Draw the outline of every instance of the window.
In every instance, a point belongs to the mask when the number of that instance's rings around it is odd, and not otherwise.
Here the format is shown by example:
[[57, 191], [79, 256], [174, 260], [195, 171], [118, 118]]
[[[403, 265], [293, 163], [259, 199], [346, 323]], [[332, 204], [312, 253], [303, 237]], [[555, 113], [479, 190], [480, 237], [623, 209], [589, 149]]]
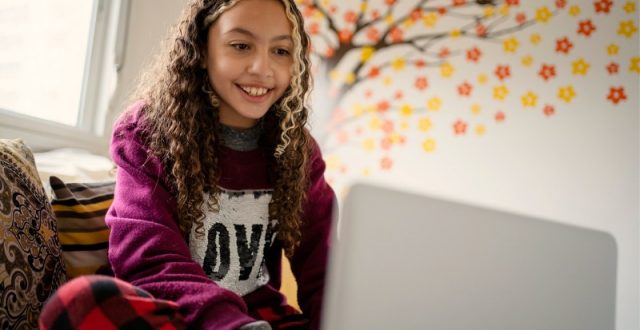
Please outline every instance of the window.
[[79, 147], [104, 153], [109, 139], [102, 136], [109, 100], [115, 86], [114, 82], [124, 46], [129, 0], [0, 0], [0, 138], [21, 138], [36, 151], [61, 147]]
[[77, 127], [83, 93], [83, 79], [88, 60], [90, 35], [95, 21], [93, 13], [96, 1], [78, 0], [0, 0], [0, 44], [4, 45], [0, 49], [0, 108], [18, 113]]

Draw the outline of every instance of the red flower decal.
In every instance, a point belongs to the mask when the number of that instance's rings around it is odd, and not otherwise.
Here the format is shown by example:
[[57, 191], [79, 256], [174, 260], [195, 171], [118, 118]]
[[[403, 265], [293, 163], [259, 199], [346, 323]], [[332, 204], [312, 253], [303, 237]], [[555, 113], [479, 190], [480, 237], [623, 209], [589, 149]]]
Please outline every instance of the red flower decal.
[[547, 104], [547, 106], [546, 104], [543, 110], [543, 113], [547, 116], [553, 116], [551, 115], [555, 114], [555, 108], [551, 105]]
[[466, 81], [457, 87], [458, 91], [458, 93], [462, 96], [470, 96], [473, 87], [472, 86], [469, 82]]
[[503, 80], [509, 77], [510, 77], [510, 66], [508, 65], [499, 65], [496, 67], [495, 74], [500, 80]]
[[370, 78], [374, 78], [380, 75], [380, 71], [379, 67], [375, 66], [370, 68], [368, 75]]
[[352, 31], [348, 29], [345, 28], [345, 29], [340, 30], [338, 35], [340, 42], [344, 44], [348, 44], [353, 36]]
[[558, 39], [557, 38], [555, 51], [559, 53], [568, 54], [573, 47], [573, 45], [567, 37], [562, 37], [564, 38]]
[[389, 170], [391, 169], [393, 165], [393, 161], [389, 157], [385, 157], [381, 159], [380, 165], [383, 170]]
[[387, 111], [390, 107], [389, 103], [386, 101], [381, 101], [377, 103], [376, 107], [378, 112], [383, 113]]
[[373, 27], [371, 28], [369, 28], [366, 33], [366, 36], [369, 41], [376, 42], [379, 40], [380, 36], [379, 30], [377, 28]]
[[460, 120], [457, 120], [454, 124], [453, 126], [454, 134], [458, 135], [462, 135], [466, 133], [467, 125], [464, 121]]
[[613, 0], [600, 0], [594, 2], [594, 5], [596, 13], [603, 13], [608, 14], [613, 4]]
[[619, 65], [616, 63], [614, 62], [610, 62], [612, 63], [608, 64], [606, 68], [608, 73], [611, 75], [617, 74], [619, 71]]
[[396, 27], [394, 27], [391, 31], [389, 35], [392, 42], [395, 43], [401, 42], [403, 39], [403, 32], [400, 28]]
[[498, 122], [503, 122], [505, 120], [505, 116], [504, 112], [500, 111], [498, 111], [495, 115], [495, 121]]
[[444, 47], [440, 49], [438, 56], [442, 58], [446, 57], [450, 55], [450, 51], [449, 48], [445, 47]]
[[467, 58], [469, 61], [477, 63], [482, 54], [481, 50], [476, 47], [472, 47], [474, 48], [469, 49], [466, 54]]
[[418, 77], [415, 82], [415, 86], [418, 90], [422, 91], [426, 89], [428, 86], [428, 82], [426, 77], [422, 76], [420, 77]]
[[346, 12], [344, 16], [344, 20], [348, 23], [355, 23], [357, 20], [357, 14], [352, 10], [350, 10]]
[[588, 37], [597, 29], [591, 20], [585, 20], [579, 22], [579, 27], [577, 31], [578, 34], [581, 34], [587, 37]]
[[623, 101], [627, 99], [623, 86], [619, 86], [621, 87], [611, 87], [608, 94], [607, 99], [611, 101], [612, 103], [616, 105], [622, 101]]
[[556, 76], [555, 66], [551, 65], [543, 64], [538, 74], [546, 81]]
[[479, 36], [485, 36], [487, 32], [486, 28], [483, 24], [479, 23], [476, 26], [475, 31], [476, 29], [476, 34]]

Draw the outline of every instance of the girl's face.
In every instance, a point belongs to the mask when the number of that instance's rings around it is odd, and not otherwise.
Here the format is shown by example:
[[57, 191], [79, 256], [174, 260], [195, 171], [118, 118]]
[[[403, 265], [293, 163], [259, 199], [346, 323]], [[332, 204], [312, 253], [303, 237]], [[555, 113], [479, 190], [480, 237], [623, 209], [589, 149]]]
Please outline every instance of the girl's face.
[[277, 0], [242, 0], [219, 16], [209, 28], [207, 50], [205, 57], [205, 63], [211, 84], [220, 99], [219, 118], [221, 123], [232, 127], [247, 128], [254, 126], [257, 122], [284, 93], [290, 84], [293, 55], [292, 27], [286, 16], [284, 6]]

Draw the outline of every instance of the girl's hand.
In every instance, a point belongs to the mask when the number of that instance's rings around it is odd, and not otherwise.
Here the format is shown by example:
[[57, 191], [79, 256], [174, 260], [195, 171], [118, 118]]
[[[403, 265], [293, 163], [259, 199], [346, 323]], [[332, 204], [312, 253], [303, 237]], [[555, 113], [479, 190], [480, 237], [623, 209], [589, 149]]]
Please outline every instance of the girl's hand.
[[256, 321], [244, 325], [239, 328], [238, 330], [272, 330], [272, 329], [269, 323], [265, 321]]

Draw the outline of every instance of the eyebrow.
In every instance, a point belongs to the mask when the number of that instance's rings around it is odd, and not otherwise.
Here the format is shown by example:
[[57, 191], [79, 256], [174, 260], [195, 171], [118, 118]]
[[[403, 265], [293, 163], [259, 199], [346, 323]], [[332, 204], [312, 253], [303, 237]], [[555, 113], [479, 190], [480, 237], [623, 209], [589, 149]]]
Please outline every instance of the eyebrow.
[[[236, 27], [224, 33], [225, 34], [238, 33], [246, 35], [254, 39], [257, 39], [256, 35], [250, 31], [246, 29], [238, 27]], [[272, 38], [271, 37], [271, 41], [276, 41], [285, 40], [292, 41], [292, 37], [288, 34], [282, 34], [284, 35], [279, 35]]]

